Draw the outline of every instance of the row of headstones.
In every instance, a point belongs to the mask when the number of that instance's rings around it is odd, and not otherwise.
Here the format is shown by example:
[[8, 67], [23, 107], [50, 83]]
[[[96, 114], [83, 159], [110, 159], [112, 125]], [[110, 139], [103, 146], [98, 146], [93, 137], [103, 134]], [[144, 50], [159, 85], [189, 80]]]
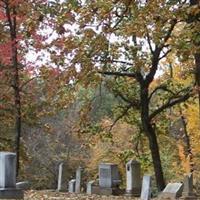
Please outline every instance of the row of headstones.
[[[98, 181], [93, 180], [88, 182], [87, 185], [86, 193], [90, 195], [93, 194], [108, 195], [112, 195], [123, 194], [123, 190], [119, 189], [120, 180], [119, 175], [118, 168], [116, 164], [104, 163], [99, 165], [99, 183], [96, 182]], [[147, 175], [143, 176], [142, 186], [142, 190], [141, 187], [141, 182], [140, 163], [132, 160], [127, 163], [126, 167], [127, 171], [126, 170], [127, 178], [126, 195], [129, 196], [136, 196], [136, 197], [140, 196], [142, 200], [145, 200], [150, 199], [151, 193], [151, 176]], [[81, 189], [81, 173], [83, 169], [79, 167], [76, 172], [76, 179], [73, 179], [69, 181], [68, 188], [68, 192], [73, 193], [80, 193]], [[59, 181], [58, 188], [62, 188], [60, 186], [60, 178], [59, 176]]]
[[[87, 191], [86, 189], [87, 194], [113, 195], [121, 194], [125, 193], [119, 189], [120, 178], [119, 177], [118, 166], [114, 164], [107, 163], [99, 164], [99, 178], [98, 182], [93, 180], [87, 183]], [[151, 198], [151, 176], [147, 175], [143, 176], [142, 184], [141, 182], [141, 178], [140, 163], [131, 159], [126, 165], [126, 190], [125, 194], [130, 196], [134, 196], [138, 197], [139, 195], [142, 200], [147, 200]], [[188, 174], [190, 175], [185, 176], [184, 183], [169, 183], [163, 191], [159, 196], [162, 199], [168, 198], [171, 199], [175, 199], [178, 197], [182, 196], [183, 199], [197, 199], [193, 192], [193, 183], [192, 174]], [[71, 193], [81, 193], [82, 175], [83, 168], [79, 167], [76, 172], [76, 178], [69, 181], [68, 186], [68, 191]], [[62, 190], [62, 179], [63, 163], [59, 167], [58, 190]]]

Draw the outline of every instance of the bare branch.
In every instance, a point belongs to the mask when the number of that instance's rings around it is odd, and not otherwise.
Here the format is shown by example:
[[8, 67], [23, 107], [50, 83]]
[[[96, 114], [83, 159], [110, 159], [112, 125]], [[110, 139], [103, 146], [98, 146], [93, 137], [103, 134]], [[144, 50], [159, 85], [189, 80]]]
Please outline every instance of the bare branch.
[[161, 48], [162, 48], [166, 45], [165, 44], [171, 36], [172, 32], [173, 31], [175, 26], [177, 23], [177, 19], [173, 19], [171, 22], [171, 26], [167, 32], [166, 36], [163, 38], [163, 44], [161, 44]]
[[119, 76], [126, 77], [136, 78], [138, 76], [134, 73], [128, 72], [116, 72], [102, 71], [98, 71], [98, 73], [105, 75], [115, 76]]
[[126, 61], [116, 60], [112, 59], [111, 61], [110, 59], [110, 62], [123, 64], [131, 66], [133, 66], [133, 63], [128, 62]]
[[159, 59], [160, 60], [166, 57], [172, 50], [170, 49], [166, 51]]
[[154, 51], [151, 44], [150, 36], [147, 28], [147, 41], [151, 52], [153, 56], [154, 52]]
[[117, 60], [108, 58], [106, 59], [95, 60], [93, 61], [100, 62], [105, 62], [118, 63], [127, 65], [132, 66], [133, 66], [133, 63], [121, 60]]
[[[113, 30], [116, 29], [116, 27], [122, 22], [123, 19], [124, 19], [125, 15], [127, 12], [128, 11], [128, 7], [129, 5], [126, 6], [126, 9], [123, 12], [120, 17], [118, 21], [115, 23], [115, 25], [112, 27]], [[131, 1], [130, 1], [131, 2]], [[130, 4], [130, 3], [129, 4]]]
[[136, 109], [139, 109], [141, 104], [139, 103], [141, 102], [135, 99], [133, 101], [131, 98], [131, 100], [124, 96], [121, 92], [114, 90], [115, 93], [116, 91], [116, 93], [122, 100], [130, 105]]
[[40, 77], [38, 76], [36, 77], [34, 77], [28, 80], [21, 85], [20, 90], [23, 90], [21, 89], [27, 85], [27, 84], [36, 79]]

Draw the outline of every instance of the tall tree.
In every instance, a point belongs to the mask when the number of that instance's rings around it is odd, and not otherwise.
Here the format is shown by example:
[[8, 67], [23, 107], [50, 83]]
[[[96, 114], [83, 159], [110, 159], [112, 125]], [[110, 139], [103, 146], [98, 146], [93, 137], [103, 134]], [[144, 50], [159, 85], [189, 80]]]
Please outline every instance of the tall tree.
[[[58, 18], [59, 23], [59, 27], [62, 27], [59, 38], [52, 43], [59, 49], [59, 54], [65, 56], [67, 66], [66, 70], [70, 72], [73, 82], [77, 79], [82, 82], [86, 76], [85, 83], [94, 82], [100, 79], [97, 73], [107, 76], [111, 76], [115, 78], [109, 80], [119, 82], [123, 80], [128, 83], [123, 86], [131, 85], [135, 85], [134, 90], [138, 91], [133, 98], [129, 93], [124, 93], [119, 90], [117, 92], [119, 97], [124, 100], [127, 105], [122, 113], [121, 117], [125, 116], [131, 109], [139, 108], [142, 127], [142, 129], [148, 139], [153, 162], [158, 190], [161, 191], [165, 186], [164, 176], [162, 168], [155, 122], [160, 113], [178, 104], [187, 100], [190, 96], [192, 91], [191, 87], [176, 87], [176, 89], [172, 89], [171, 84], [169, 80], [165, 80], [157, 87], [153, 89], [152, 85], [157, 73], [162, 73], [162, 68], [170, 68], [171, 66], [167, 59], [174, 50], [173, 42], [177, 39], [173, 31], [182, 24], [182, 11], [187, 2], [183, 1], [166, 1], [162, 0], [150, 1], [145, 1], [119, 0], [115, 1], [111, 0], [105, 2], [101, 0], [95, 1], [87, 1], [83, 2], [75, 1], [64, 2]], [[153, 105], [153, 99], [156, 95], [160, 95], [160, 92], [167, 93], [166, 99], [163, 99], [163, 104]], [[181, 64], [181, 59], [177, 61]]]
[[[20, 144], [20, 140], [22, 132], [22, 96], [23, 96], [22, 92], [26, 84], [28, 84], [32, 79], [31, 75], [33, 66], [31, 66], [26, 62], [25, 55], [27, 51], [27, 47], [28, 43], [31, 40], [30, 36], [35, 36], [33, 38], [36, 44], [39, 40], [36, 33], [36, 28], [40, 21], [38, 18], [39, 13], [37, 9], [34, 12], [35, 3], [31, 1], [29, 2], [22, 0], [18, 1], [10, 0], [0, 0], [0, 11], [1, 33], [1, 38], [0, 42], [1, 48], [0, 55], [1, 77], [4, 84], [8, 89], [7, 97], [12, 94], [14, 98], [10, 97], [9, 98], [14, 107], [10, 109], [14, 117], [15, 131], [14, 149], [13, 149], [16, 153], [16, 170], [18, 175], [19, 170]], [[37, 17], [37, 21], [33, 21], [32, 17]], [[28, 12], [32, 13], [33, 15], [28, 16]], [[10, 92], [10, 88], [12, 88], [12, 92]], [[39, 3], [44, 3], [44, 1]]]

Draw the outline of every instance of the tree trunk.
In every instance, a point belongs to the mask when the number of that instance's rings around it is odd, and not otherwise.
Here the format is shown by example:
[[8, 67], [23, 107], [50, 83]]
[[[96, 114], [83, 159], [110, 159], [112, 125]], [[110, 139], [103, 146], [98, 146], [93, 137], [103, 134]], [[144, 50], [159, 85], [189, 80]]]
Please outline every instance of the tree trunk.
[[152, 125], [149, 124], [148, 126], [149, 126], [148, 130], [146, 130], [146, 134], [148, 135], [149, 143], [149, 145], [151, 152], [155, 174], [156, 180], [158, 191], [162, 191], [165, 187], [165, 182], [162, 168], [161, 161], [160, 157], [159, 148], [156, 135], [154, 129], [153, 130]]
[[159, 150], [158, 142], [157, 141], [157, 137], [154, 128], [153, 128], [149, 118], [149, 107], [148, 90], [148, 86], [141, 86], [141, 96], [140, 94], [141, 102], [141, 116], [142, 126], [145, 133], [149, 141], [149, 146], [151, 153], [156, 180], [158, 191], [162, 191], [163, 190], [165, 186], [165, 182], [162, 168]]
[[6, 14], [9, 26], [10, 38], [12, 43], [11, 44], [11, 62], [13, 73], [13, 79], [12, 86], [14, 90], [14, 96], [15, 116], [15, 142], [14, 146], [16, 154], [16, 175], [17, 177], [19, 173], [19, 169], [20, 165], [19, 163], [20, 151], [20, 147], [21, 127], [21, 105], [20, 86], [19, 73], [18, 60], [17, 41], [17, 28], [16, 15], [17, 15], [16, 11], [15, 6], [10, 7], [9, 3], [7, 1], [6, 6]]
[[[19, 74], [18, 61], [17, 50], [16, 33], [16, 26], [14, 26], [15, 28], [13, 28], [12, 45], [12, 58], [14, 73], [14, 79], [13, 83], [15, 102], [15, 107], [16, 111], [15, 116], [15, 132], [16, 130], [15, 143], [16, 161], [16, 174], [18, 177], [19, 172], [19, 168], [20, 166], [19, 162], [20, 152], [20, 146], [21, 128], [21, 100], [20, 91]], [[17, 19], [13, 19], [14, 21]], [[16, 23], [15, 21], [14, 24]]]

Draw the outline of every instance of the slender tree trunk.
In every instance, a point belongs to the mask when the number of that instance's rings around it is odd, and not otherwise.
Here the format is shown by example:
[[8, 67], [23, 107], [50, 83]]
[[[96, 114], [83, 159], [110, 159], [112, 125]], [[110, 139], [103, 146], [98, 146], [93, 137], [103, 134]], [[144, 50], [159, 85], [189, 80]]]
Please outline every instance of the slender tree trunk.
[[10, 7], [9, 3], [7, 1], [6, 6], [6, 13], [8, 21], [10, 34], [11, 42], [11, 58], [13, 74], [13, 79], [12, 86], [14, 90], [14, 95], [15, 115], [15, 144], [14, 144], [16, 155], [16, 175], [17, 177], [19, 173], [19, 169], [20, 165], [19, 163], [20, 151], [20, 147], [21, 127], [21, 105], [20, 86], [19, 73], [18, 60], [17, 41], [17, 34], [16, 11], [15, 6]]
[[154, 128], [153, 128], [149, 118], [149, 109], [148, 90], [148, 86], [141, 86], [141, 116], [142, 126], [145, 133], [149, 141], [149, 146], [151, 153], [156, 180], [158, 191], [162, 191], [163, 190], [165, 186], [165, 182], [163, 173], [161, 161], [160, 156], [158, 143], [156, 134]]
[[20, 146], [21, 128], [21, 101], [20, 90], [19, 75], [18, 60], [17, 51], [16, 32], [16, 20], [14, 17], [13, 21], [13, 25], [14, 23], [12, 42], [13, 42], [12, 47], [12, 58], [14, 73], [14, 87], [15, 105], [16, 112], [15, 117], [15, 129], [16, 133], [15, 142], [16, 162], [16, 171], [17, 177], [19, 173], [19, 169], [20, 165], [19, 163], [20, 153]]
[[[194, 54], [195, 64], [195, 79], [198, 92], [199, 106], [199, 118], [200, 116], [200, 52], [199, 54], [200, 48], [200, 44], [199, 40], [196, 39], [199, 37], [200, 37], [200, 32], [198, 31], [197, 30], [195, 34], [194, 32], [194, 42], [193, 40], [194, 45], [198, 48], [197, 52]], [[189, 23], [193, 23], [197, 25], [198, 22], [199, 24], [199, 14], [200, 16], [199, 12], [198, 14], [193, 13], [189, 15], [188, 20]], [[198, 6], [198, 5], [200, 6], [199, 0], [190, 0], [190, 6]]]
[[151, 152], [155, 174], [156, 180], [158, 191], [162, 191], [165, 187], [165, 182], [162, 168], [161, 161], [160, 157], [159, 148], [155, 131], [154, 130], [150, 124], [147, 126], [149, 126], [148, 130], [146, 130], [147, 135], [148, 133], [149, 145]]

